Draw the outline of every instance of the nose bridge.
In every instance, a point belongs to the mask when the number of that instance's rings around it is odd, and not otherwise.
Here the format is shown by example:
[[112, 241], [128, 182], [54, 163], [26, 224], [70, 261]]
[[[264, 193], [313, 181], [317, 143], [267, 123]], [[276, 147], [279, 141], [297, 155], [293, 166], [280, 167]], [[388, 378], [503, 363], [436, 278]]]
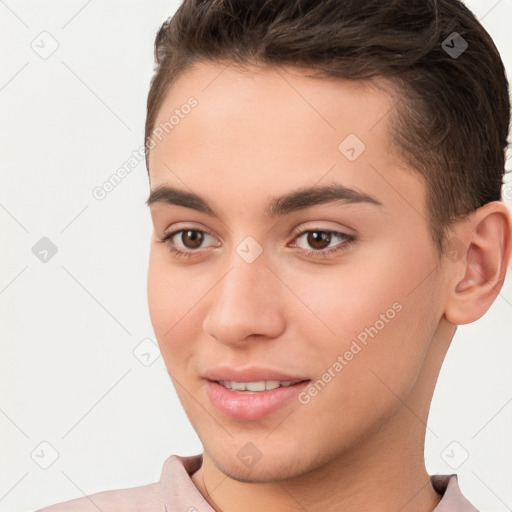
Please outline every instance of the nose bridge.
[[268, 262], [260, 249], [259, 255], [255, 252], [257, 248], [253, 240], [248, 240], [238, 245], [234, 250], [232, 256], [227, 263], [227, 268], [223, 277], [213, 291], [210, 308], [203, 325], [205, 331], [222, 343], [236, 343], [253, 334], [258, 334], [267, 337], [276, 336], [283, 325], [283, 320], [279, 300], [278, 281], [267, 266]]

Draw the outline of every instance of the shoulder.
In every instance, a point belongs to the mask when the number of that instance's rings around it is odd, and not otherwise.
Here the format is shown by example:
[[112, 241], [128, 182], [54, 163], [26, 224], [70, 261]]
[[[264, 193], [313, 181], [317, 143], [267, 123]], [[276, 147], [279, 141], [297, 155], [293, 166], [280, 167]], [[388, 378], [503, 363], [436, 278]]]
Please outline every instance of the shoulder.
[[160, 483], [159, 482], [136, 487], [123, 489], [104, 491], [68, 501], [55, 504], [38, 510], [37, 512], [98, 512], [99, 509], [103, 512], [165, 512], [165, 506], [162, 497]]
[[136, 487], [104, 491], [63, 502], [57, 503], [35, 511], [38, 512], [166, 512], [170, 504], [181, 503], [184, 497], [189, 501], [196, 492], [198, 499], [204, 500], [195, 487], [190, 478], [190, 474], [199, 468], [202, 462], [202, 454], [190, 456], [171, 455], [165, 461], [162, 468], [159, 482]]

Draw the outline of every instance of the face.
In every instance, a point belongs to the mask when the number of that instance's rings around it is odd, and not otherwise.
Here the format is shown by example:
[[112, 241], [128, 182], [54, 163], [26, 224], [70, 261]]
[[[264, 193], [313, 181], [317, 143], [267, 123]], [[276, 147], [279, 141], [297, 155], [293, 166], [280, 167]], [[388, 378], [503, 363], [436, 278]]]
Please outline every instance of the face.
[[[151, 319], [165, 363], [184, 408], [209, 457], [231, 478], [264, 482], [270, 473], [286, 477], [296, 476], [349, 452], [357, 445], [370, 439], [393, 415], [415, 387], [433, 334], [442, 314], [440, 299], [443, 275], [427, 225], [425, 186], [419, 175], [406, 167], [393, 153], [386, 116], [394, 102], [382, 89], [356, 82], [309, 79], [293, 68], [240, 70], [220, 63], [201, 64], [181, 75], [169, 91], [156, 119], [157, 134], [149, 160], [152, 197], [150, 208], [154, 227], [148, 274], [148, 296]], [[230, 390], [217, 381], [250, 382], [249, 390]]]

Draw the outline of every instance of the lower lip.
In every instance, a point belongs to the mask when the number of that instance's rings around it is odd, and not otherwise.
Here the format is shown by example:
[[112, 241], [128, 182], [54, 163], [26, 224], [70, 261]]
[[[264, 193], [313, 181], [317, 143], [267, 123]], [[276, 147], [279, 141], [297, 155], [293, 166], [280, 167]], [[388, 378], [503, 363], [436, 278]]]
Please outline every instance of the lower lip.
[[207, 381], [207, 391], [211, 402], [220, 412], [232, 418], [242, 420], [257, 420], [269, 415], [283, 406], [288, 402], [294, 398], [307, 386], [310, 381], [303, 381], [293, 385], [260, 392], [242, 392], [230, 390], [216, 382], [212, 381]]

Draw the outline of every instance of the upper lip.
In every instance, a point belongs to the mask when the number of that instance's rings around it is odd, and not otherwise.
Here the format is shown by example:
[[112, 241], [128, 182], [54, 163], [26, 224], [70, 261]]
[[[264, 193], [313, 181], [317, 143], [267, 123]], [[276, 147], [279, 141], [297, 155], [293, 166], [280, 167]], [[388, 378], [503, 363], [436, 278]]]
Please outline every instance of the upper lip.
[[257, 367], [235, 368], [231, 366], [221, 366], [217, 367], [211, 368], [204, 372], [203, 377], [208, 380], [213, 381], [219, 381], [252, 382], [276, 380], [277, 381], [286, 381], [297, 382], [310, 379], [300, 376], [287, 374], [280, 371], [269, 368]]

